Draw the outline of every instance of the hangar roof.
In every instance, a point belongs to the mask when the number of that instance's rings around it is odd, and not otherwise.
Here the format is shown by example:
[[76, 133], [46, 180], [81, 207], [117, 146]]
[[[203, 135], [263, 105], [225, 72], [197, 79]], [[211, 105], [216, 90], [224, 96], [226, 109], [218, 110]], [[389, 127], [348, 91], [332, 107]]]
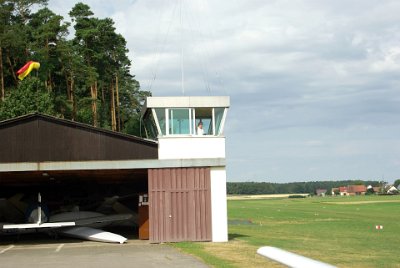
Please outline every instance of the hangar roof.
[[0, 163], [38, 162], [77, 161], [120, 160], [129, 160], [158, 159], [158, 146], [156, 142], [129, 135], [98, 128], [89, 125], [37, 113], [31, 114], [0, 122]]
[[150, 168], [172, 168], [226, 166], [225, 159], [220, 158], [200, 159], [158, 159], [158, 142], [98, 128], [88, 125], [41, 114], [31, 114], [0, 122], [0, 184], [9, 183], [23, 183], [51, 179], [79, 178], [84, 177], [99, 180], [105, 180], [119, 181], [142, 175]]

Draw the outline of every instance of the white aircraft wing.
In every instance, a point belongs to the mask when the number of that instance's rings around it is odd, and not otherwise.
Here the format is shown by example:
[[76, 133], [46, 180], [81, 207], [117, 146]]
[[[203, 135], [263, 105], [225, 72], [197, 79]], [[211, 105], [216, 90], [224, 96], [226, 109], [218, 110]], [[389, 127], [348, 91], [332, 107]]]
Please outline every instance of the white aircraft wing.
[[65, 222], [75, 222], [75, 226], [83, 226], [98, 227], [98, 228], [107, 226], [114, 223], [131, 219], [134, 216], [130, 214], [121, 214], [105, 215], [101, 213], [89, 211], [76, 211], [72, 212], [66, 212], [54, 215], [50, 217], [50, 223]]
[[75, 222], [57, 222], [55, 223], [37, 223], [17, 224], [2, 224], [2, 229], [6, 230], [9, 229], [30, 229], [49, 228], [55, 228], [75, 226], [76, 225]]
[[129, 220], [134, 216], [131, 214], [123, 214], [105, 215], [97, 212], [85, 211], [78, 211], [61, 213], [51, 216], [49, 222], [42, 222], [41, 196], [39, 192], [38, 197], [38, 207], [35, 215], [36, 222], [34, 223], [13, 224], [5, 223], [0, 223], [0, 233], [7, 234], [25, 233], [36, 232], [39, 230], [53, 229], [58, 233], [65, 235], [91, 240], [105, 242], [113, 242], [124, 243], [127, 239], [119, 235], [90, 227], [103, 227], [118, 222]]
[[128, 240], [124, 237], [120, 235], [114, 233], [108, 232], [98, 229], [87, 227], [72, 227], [70, 228], [63, 228], [60, 230], [60, 234], [67, 236], [83, 239], [88, 240], [100, 242], [114, 243], [118, 243], [122, 244]]

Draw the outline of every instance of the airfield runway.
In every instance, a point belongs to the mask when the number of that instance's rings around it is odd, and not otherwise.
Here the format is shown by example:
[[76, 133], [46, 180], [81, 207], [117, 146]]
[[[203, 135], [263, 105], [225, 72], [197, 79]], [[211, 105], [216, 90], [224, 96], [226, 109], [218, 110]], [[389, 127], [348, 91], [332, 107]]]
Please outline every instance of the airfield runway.
[[14, 243], [10, 243], [10, 241], [0, 241], [0, 265], [2, 268], [11, 267], [27, 267], [54, 268], [73, 267], [77, 268], [90, 267], [178, 267], [204, 268], [202, 267], [209, 267], [199, 260], [191, 256], [181, 253], [176, 249], [166, 245], [158, 244], [151, 244], [147, 241], [131, 240], [124, 244], [111, 244], [88, 241], [70, 240], [65, 239], [59, 240], [25, 240]]

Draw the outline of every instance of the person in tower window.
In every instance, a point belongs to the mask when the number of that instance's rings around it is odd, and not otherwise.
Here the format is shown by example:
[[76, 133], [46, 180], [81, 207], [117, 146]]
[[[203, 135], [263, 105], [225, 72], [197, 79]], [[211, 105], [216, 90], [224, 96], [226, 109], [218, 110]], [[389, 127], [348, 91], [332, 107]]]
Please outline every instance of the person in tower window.
[[200, 121], [198, 124], [197, 131], [197, 135], [204, 135], [204, 133], [203, 124], [201, 120]]

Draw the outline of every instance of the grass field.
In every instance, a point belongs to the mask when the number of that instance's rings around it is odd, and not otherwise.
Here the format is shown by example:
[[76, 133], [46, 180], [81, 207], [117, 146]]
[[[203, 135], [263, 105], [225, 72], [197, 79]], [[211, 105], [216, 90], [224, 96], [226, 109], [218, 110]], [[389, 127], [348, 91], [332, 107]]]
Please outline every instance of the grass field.
[[[283, 267], [256, 254], [256, 250], [262, 246], [274, 246], [280, 248], [341, 267], [400, 267], [400, 241], [399, 237], [400, 225], [400, 196], [358, 196], [356, 197], [321, 197], [293, 199], [288, 198], [228, 200], [229, 236], [229, 243], [179, 243], [173, 244], [184, 251], [200, 257], [207, 263], [215, 267]], [[375, 225], [383, 225], [383, 230], [376, 230]]]

